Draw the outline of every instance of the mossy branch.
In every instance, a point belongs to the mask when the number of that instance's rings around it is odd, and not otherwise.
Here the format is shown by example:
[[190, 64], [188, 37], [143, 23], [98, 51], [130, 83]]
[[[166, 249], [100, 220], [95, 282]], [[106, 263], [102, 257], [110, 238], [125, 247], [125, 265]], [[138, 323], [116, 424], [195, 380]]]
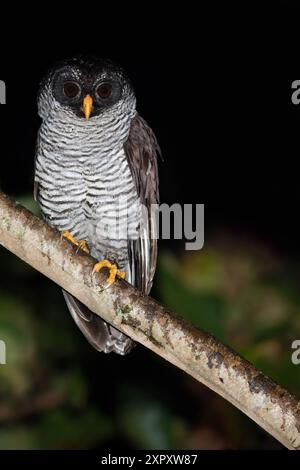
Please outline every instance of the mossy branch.
[[91, 310], [129, 336], [187, 373], [216, 392], [242, 411], [289, 449], [300, 449], [300, 402], [286, 390], [274, 382], [242, 357], [207, 333], [196, 328], [149, 297], [143, 295], [125, 281], [119, 279], [108, 289], [102, 290], [107, 276], [103, 273], [91, 275], [95, 260], [84, 253], [76, 251], [60, 234], [20, 205], [17, 204], [0, 192], [0, 244], [75, 296]]

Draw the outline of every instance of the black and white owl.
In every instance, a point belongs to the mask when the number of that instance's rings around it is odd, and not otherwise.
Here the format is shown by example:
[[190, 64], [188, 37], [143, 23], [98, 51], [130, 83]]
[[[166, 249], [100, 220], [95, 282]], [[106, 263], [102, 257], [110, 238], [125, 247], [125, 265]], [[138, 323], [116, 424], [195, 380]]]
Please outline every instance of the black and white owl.
[[[150, 292], [156, 267], [157, 255], [156, 218], [151, 207], [159, 202], [157, 159], [160, 150], [153, 132], [136, 110], [136, 99], [131, 83], [122, 69], [110, 61], [91, 58], [78, 57], [59, 64], [48, 73], [41, 85], [38, 98], [38, 109], [42, 122], [39, 130], [35, 166], [35, 196], [40, 206], [43, 216], [48, 223], [74, 241], [85, 240], [92, 256], [101, 261], [98, 267], [107, 266], [112, 270], [111, 278], [116, 275], [117, 269], [123, 272], [129, 282], [146, 294]], [[91, 312], [68, 292], [64, 291], [65, 300], [76, 323], [88, 340], [98, 351], [126, 354], [132, 347], [133, 341]]]

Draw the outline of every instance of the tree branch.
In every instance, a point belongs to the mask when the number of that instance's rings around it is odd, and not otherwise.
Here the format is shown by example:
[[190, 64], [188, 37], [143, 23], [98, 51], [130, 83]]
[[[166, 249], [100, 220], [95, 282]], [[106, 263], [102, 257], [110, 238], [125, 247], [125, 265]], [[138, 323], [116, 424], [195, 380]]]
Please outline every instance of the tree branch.
[[149, 297], [145, 296], [126, 282], [120, 279], [108, 289], [102, 290], [107, 276], [103, 273], [91, 275], [95, 260], [81, 252], [77, 252], [59, 233], [21, 206], [12, 201], [0, 192], [0, 244], [68, 291], [98, 315], [132, 338], [206, 385], [242, 411], [289, 449], [300, 449], [300, 402], [293, 396], [232, 350], [221, 343], [209, 334], [196, 328]]

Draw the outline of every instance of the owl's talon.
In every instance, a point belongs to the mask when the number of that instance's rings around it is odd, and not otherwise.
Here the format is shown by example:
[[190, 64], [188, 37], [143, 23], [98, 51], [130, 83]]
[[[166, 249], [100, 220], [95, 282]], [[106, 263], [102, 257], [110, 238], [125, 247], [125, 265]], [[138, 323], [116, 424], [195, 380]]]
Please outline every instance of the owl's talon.
[[72, 235], [69, 231], [65, 231], [62, 233], [62, 237], [65, 238], [73, 244], [77, 246], [78, 246], [78, 242], [77, 241]]
[[88, 254], [90, 254], [90, 250], [89, 250], [87, 242], [84, 240], [80, 240], [79, 243], [78, 248]]
[[88, 254], [90, 253], [88, 246], [86, 241], [84, 240], [77, 241], [72, 235], [69, 231], [66, 231], [62, 233], [62, 237], [65, 238], [74, 245], [78, 247], [77, 248], [76, 252], [79, 252], [77, 251], [81, 250]]
[[106, 288], [110, 287], [115, 281], [116, 280], [116, 276], [120, 277], [125, 280], [125, 272], [121, 271], [119, 271], [116, 265], [107, 260], [103, 260], [97, 263], [96, 263], [93, 269], [93, 273], [98, 272], [103, 268], [105, 268], [105, 267], [109, 269], [109, 275], [106, 282]]

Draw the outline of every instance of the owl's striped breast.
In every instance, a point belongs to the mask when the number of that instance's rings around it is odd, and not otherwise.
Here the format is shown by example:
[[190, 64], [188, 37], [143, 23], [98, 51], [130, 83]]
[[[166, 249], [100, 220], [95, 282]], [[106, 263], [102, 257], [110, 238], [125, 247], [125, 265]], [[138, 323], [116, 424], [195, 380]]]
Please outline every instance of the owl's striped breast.
[[64, 119], [63, 123], [50, 120], [43, 124], [40, 130], [36, 161], [36, 181], [39, 187], [38, 198], [42, 212], [49, 224], [61, 231], [69, 230], [77, 239], [86, 239], [91, 249], [91, 254], [97, 258], [107, 258], [115, 261], [119, 264], [120, 268], [124, 268], [128, 261], [128, 236], [136, 231], [139, 221], [139, 209], [138, 196], [124, 150], [123, 145], [130, 129], [120, 121], [111, 123], [109, 127], [106, 123], [88, 126], [85, 122], [80, 126], [75, 126]]

